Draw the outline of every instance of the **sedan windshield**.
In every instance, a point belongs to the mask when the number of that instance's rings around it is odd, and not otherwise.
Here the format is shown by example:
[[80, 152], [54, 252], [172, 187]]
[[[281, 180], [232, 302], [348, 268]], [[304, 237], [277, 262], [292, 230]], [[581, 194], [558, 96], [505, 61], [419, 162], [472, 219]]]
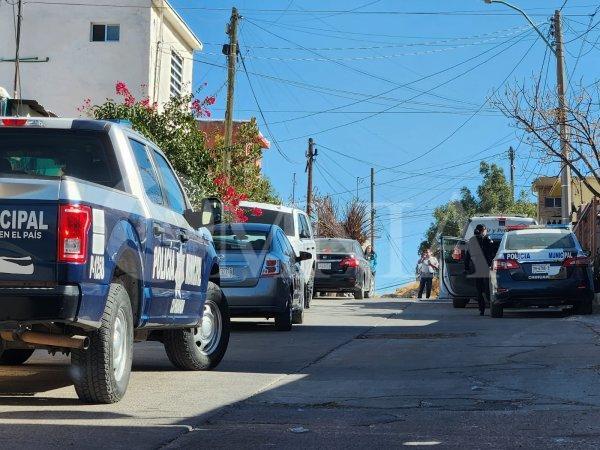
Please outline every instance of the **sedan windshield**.
[[323, 253], [353, 253], [353, 243], [349, 241], [345, 241], [337, 240], [339, 241], [331, 240], [316, 240], [317, 251]]
[[268, 231], [260, 231], [244, 229], [233, 229], [229, 227], [224, 229], [218, 229], [213, 232], [214, 245], [217, 250], [224, 251], [236, 251], [243, 252], [250, 251], [259, 252], [268, 250]]
[[575, 248], [575, 241], [570, 233], [527, 233], [525, 234], [515, 234], [507, 238], [506, 247], [507, 250], [518, 250], [551, 249], [571, 249]]

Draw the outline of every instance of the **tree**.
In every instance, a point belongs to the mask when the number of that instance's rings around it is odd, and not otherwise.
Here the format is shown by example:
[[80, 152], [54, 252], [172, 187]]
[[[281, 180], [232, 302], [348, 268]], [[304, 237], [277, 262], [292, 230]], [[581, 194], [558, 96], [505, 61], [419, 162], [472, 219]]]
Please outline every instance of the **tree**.
[[260, 147], [257, 143], [258, 130], [255, 119], [243, 126], [232, 152], [231, 174], [228, 179], [224, 178], [220, 160], [205, 147], [205, 136], [198, 126], [198, 118], [211, 116], [209, 108], [215, 101], [213, 95], [198, 99], [192, 94], [171, 97], [161, 108], [151, 102], [148, 96], [137, 99], [124, 82], [116, 82], [115, 91], [120, 100], [108, 99], [100, 105], [92, 105], [90, 99], [86, 100], [79, 111], [96, 119], [109, 120], [127, 120], [131, 122], [132, 128], [155, 143], [163, 150], [180, 177], [193, 206], [198, 207], [202, 198], [215, 195], [221, 197], [230, 220], [243, 221], [245, 216], [239, 206], [240, 201], [248, 199], [256, 201], [275, 201], [276, 196], [270, 182], [262, 176], [258, 162], [261, 156]]
[[330, 196], [323, 196], [315, 195], [314, 200], [316, 207], [318, 221], [317, 226], [319, 237], [340, 238], [355, 239], [362, 245], [367, 242], [369, 234], [369, 223], [368, 210], [366, 204], [360, 200], [354, 199], [341, 210], [333, 201]]
[[[566, 106], [564, 114], [557, 107], [556, 93], [550, 92], [542, 92], [541, 78], [537, 78], [531, 90], [524, 86], [518, 85], [508, 89], [503, 97], [498, 97], [495, 102], [500, 111], [525, 133], [528, 143], [538, 150], [543, 163], [558, 162], [568, 165], [572, 171], [594, 195], [600, 197], [599, 184], [589, 182], [588, 176], [600, 183], [600, 150], [599, 146], [600, 118], [600, 91], [597, 84], [594, 93], [583, 87], [578, 88], [578, 93], [572, 97]], [[561, 124], [565, 127], [567, 139], [566, 145], [571, 155], [566, 159], [561, 150]]]

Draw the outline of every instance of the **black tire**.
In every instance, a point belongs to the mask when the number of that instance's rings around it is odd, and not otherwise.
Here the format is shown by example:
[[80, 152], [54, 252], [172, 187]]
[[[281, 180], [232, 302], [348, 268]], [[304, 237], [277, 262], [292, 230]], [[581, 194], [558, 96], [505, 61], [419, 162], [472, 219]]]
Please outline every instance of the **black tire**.
[[[133, 331], [133, 315], [129, 296], [124, 286], [118, 282], [113, 282], [110, 286], [100, 328], [88, 335], [90, 339], [90, 347], [86, 350], [73, 350], [71, 358], [74, 371], [74, 383], [77, 394], [82, 401], [89, 403], [109, 404], [118, 402], [125, 394], [129, 381], [132, 363]], [[115, 349], [114, 340], [116, 334], [122, 335], [121, 349]], [[115, 350], [120, 351], [115, 355]]]
[[291, 331], [293, 322], [293, 310], [292, 312], [291, 302], [288, 302], [283, 312], [276, 315], [275, 318], [275, 327], [277, 331]]
[[452, 299], [453, 307], [456, 308], [461, 309], [467, 307], [465, 306], [469, 303], [469, 299], [458, 298], [454, 298]]
[[302, 324], [304, 319], [304, 309], [297, 309], [292, 311], [292, 324]]
[[575, 309], [576, 314], [583, 315], [591, 315], [593, 312], [593, 302], [591, 299], [587, 299], [582, 302], [580, 302], [576, 304], [574, 309]]
[[500, 305], [499, 305], [492, 303], [491, 306], [491, 317], [496, 318], [502, 318], [503, 316], [504, 308]]
[[202, 321], [209, 320], [196, 328], [188, 329], [169, 330], [164, 332], [164, 348], [171, 363], [178, 369], [192, 371], [203, 371], [210, 370], [218, 366], [225, 354], [227, 349], [230, 335], [230, 318], [228, 304], [219, 286], [210, 281]]
[[25, 363], [33, 354], [35, 350], [33, 349], [7, 349], [9, 350], [0, 351], [0, 365], [13, 366], [21, 365]]
[[355, 289], [354, 294], [354, 298], [357, 299], [363, 299], [365, 298], [364, 293], [364, 287], [360, 287], [357, 289]]

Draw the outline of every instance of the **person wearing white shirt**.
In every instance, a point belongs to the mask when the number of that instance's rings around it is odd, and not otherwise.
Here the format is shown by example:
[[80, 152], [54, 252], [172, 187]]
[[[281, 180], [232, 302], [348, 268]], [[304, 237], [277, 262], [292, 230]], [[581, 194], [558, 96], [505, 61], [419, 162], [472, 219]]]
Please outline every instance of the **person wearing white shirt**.
[[417, 274], [419, 275], [420, 281], [418, 294], [418, 298], [422, 298], [423, 293], [425, 290], [426, 298], [429, 299], [431, 295], [433, 277], [439, 268], [438, 260], [432, 255], [430, 250], [426, 249], [423, 253], [417, 264]]

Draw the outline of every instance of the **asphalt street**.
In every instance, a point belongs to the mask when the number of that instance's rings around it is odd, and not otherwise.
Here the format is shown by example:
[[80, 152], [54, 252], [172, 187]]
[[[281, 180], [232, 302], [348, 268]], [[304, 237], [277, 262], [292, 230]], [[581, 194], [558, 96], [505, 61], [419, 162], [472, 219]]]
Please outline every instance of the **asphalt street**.
[[449, 303], [438, 301], [415, 301], [379, 298], [360, 301], [334, 298], [315, 301], [305, 317], [305, 323], [288, 333], [276, 332], [270, 323], [236, 322], [227, 355], [216, 371], [206, 373], [175, 372], [159, 343], [136, 344], [134, 369], [127, 397], [117, 405], [81, 405], [69, 380], [68, 357], [52, 357], [38, 351], [26, 366], [0, 368], [0, 437], [5, 447], [18, 448], [381, 448], [418, 446], [440, 448], [597, 448], [600, 444], [600, 316], [577, 316], [558, 311], [507, 313], [505, 319], [480, 318], [476, 309], [455, 310]]

